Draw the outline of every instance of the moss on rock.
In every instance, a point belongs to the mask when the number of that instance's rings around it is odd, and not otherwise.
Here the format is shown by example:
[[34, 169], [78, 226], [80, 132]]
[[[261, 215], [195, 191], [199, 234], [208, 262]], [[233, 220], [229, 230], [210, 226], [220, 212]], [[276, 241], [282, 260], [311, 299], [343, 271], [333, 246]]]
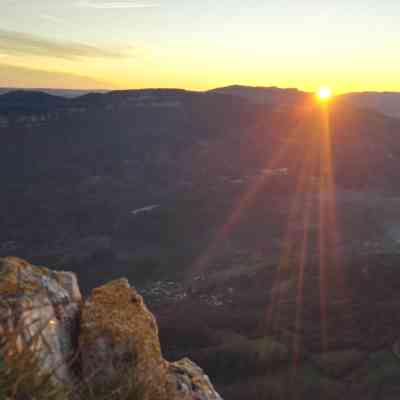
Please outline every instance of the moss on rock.
[[[0, 294], [3, 296], [14, 296], [22, 292], [25, 294], [27, 293], [31, 293], [39, 289], [38, 283], [33, 281], [24, 279], [24, 270], [29, 269], [32, 267], [29, 263], [24, 260], [15, 257], [0, 258], [0, 271], [1, 275], [0, 284]], [[39, 272], [41, 270], [38, 269], [35, 271]]]
[[171, 385], [167, 373], [167, 363], [162, 357], [156, 322], [153, 316], [146, 307], [141, 296], [129, 284], [127, 280], [121, 279], [109, 283], [93, 290], [89, 299], [84, 305], [82, 311], [81, 323], [80, 346], [82, 350], [83, 368], [84, 375], [95, 382], [115, 382], [116, 378], [122, 374], [127, 374], [126, 379], [131, 381], [135, 392], [140, 392], [142, 400], [166, 400], [170, 398]]

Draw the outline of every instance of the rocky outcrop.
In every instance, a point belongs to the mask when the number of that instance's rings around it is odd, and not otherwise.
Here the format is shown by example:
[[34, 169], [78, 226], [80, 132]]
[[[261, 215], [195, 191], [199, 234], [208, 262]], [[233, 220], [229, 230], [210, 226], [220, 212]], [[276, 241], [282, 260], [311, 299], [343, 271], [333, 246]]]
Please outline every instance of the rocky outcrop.
[[87, 386], [91, 388], [109, 390], [115, 395], [120, 390], [127, 399], [130, 392], [135, 399], [146, 400], [221, 400], [207, 376], [197, 365], [186, 358], [171, 364], [162, 357], [157, 324], [154, 317], [147, 308], [138, 292], [124, 279], [114, 281], [93, 290], [89, 298], [83, 302], [75, 275], [67, 272], [55, 272], [43, 267], [34, 266], [18, 258], [9, 257], [0, 260], [0, 308], [0, 331], [6, 343], [6, 358], [29, 349], [38, 357], [41, 372], [53, 373], [53, 380], [79, 396], [80, 391], [73, 388]]
[[143, 400], [169, 399], [168, 394], [172, 389], [167, 373], [167, 362], [162, 358], [157, 325], [153, 316], [144, 305], [142, 297], [130, 286], [127, 280], [121, 279], [107, 284], [93, 290], [91, 295], [82, 308], [81, 329], [79, 339], [82, 356], [82, 366], [84, 379], [91, 380], [94, 385], [107, 383], [112, 385], [120, 379], [121, 375], [129, 376], [128, 380], [132, 383], [132, 390], [140, 393]]
[[3, 338], [12, 338], [11, 342], [6, 343], [6, 350], [9, 355], [20, 353], [27, 348], [34, 350], [43, 369], [52, 373], [55, 380], [68, 384], [74, 383], [74, 375], [71, 367], [76, 351], [76, 336], [81, 296], [75, 275], [67, 272], [55, 272], [43, 267], [36, 267], [23, 260], [12, 257], [0, 259], [0, 332]]
[[203, 370], [196, 365], [189, 358], [185, 358], [169, 365], [169, 372], [172, 376], [173, 381], [176, 383], [176, 387], [178, 394], [178, 398], [183, 400], [185, 399], [208, 400], [222, 400], [222, 399], [213, 387], [208, 376], [204, 374]]

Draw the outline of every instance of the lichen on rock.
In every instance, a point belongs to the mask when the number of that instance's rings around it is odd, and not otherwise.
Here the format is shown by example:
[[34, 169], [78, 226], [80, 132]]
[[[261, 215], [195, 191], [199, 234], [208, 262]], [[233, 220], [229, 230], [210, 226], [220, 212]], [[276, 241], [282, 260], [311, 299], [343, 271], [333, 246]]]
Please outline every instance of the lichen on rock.
[[13, 339], [7, 343], [7, 354], [21, 353], [25, 350], [35, 350], [40, 367], [43, 373], [52, 373], [54, 381], [70, 383], [74, 381], [74, 376], [68, 364], [73, 357], [76, 351], [75, 339], [78, 320], [80, 295], [79, 286], [73, 287], [74, 277], [70, 274], [71, 288], [74, 292], [74, 299], [69, 292], [57, 282], [57, 272], [50, 271], [46, 268], [34, 266], [25, 261], [15, 257], [0, 258], [0, 332]]
[[173, 363], [170, 363], [169, 368], [170, 373], [176, 381], [177, 389], [179, 394], [179, 398], [185, 399], [206, 400], [223, 400], [215, 390], [208, 376], [204, 373], [202, 369], [194, 363], [189, 358], [185, 358], [181, 360]]
[[146, 400], [168, 399], [172, 387], [167, 375], [167, 363], [162, 357], [158, 333], [157, 325], [153, 316], [144, 304], [142, 297], [129, 284], [127, 280], [121, 279], [107, 284], [93, 290], [90, 297], [83, 306], [81, 321], [80, 347], [82, 352], [82, 361], [83, 375], [94, 384], [108, 382], [112, 384], [123, 373], [132, 375], [127, 377], [133, 384], [133, 390], [141, 393], [141, 399]]

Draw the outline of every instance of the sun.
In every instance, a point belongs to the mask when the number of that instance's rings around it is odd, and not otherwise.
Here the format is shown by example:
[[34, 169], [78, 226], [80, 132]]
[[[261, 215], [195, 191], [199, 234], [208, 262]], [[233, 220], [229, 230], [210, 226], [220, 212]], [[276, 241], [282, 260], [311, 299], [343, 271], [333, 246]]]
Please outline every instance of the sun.
[[325, 86], [321, 86], [318, 90], [317, 92], [317, 96], [320, 101], [324, 102], [329, 101], [332, 97], [332, 91], [329, 87]]

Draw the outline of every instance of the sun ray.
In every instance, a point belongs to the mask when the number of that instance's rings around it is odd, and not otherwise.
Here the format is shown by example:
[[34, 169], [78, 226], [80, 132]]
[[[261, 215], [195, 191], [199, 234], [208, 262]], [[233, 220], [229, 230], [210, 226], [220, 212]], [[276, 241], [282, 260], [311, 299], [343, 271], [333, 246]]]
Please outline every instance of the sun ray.
[[[260, 191], [268, 182], [268, 176], [264, 175], [254, 183], [254, 185], [245, 193], [241, 197], [232, 209], [232, 211], [227, 221], [218, 231], [214, 236], [206, 250], [196, 259], [191, 268], [188, 269], [187, 274], [188, 279], [195, 274], [200, 272], [206, 267], [213, 256], [218, 250], [221, 244], [227, 237], [232, 230], [240, 221], [245, 210], [250, 208], [257, 195]], [[301, 116], [296, 122], [287, 139], [274, 157], [266, 164], [265, 169], [274, 169], [280, 162], [296, 144], [296, 140], [300, 132], [304, 130], [303, 122], [304, 116]], [[302, 155], [300, 154], [296, 154], [300, 162]]]
[[[304, 231], [301, 246], [300, 255], [296, 253], [295, 246], [297, 242], [294, 233], [296, 229], [295, 217], [299, 212], [299, 208], [305, 204], [308, 208], [310, 178], [316, 171], [316, 153], [312, 142], [309, 150], [306, 154], [306, 157], [302, 159], [302, 164], [298, 178], [294, 196], [289, 214], [286, 234], [283, 240], [283, 245], [284, 249], [281, 253], [281, 260], [277, 268], [273, 286], [279, 288], [281, 284], [284, 270], [289, 268], [290, 260], [293, 256], [295, 265], [299, 267], [299, 273], [298, 280], [303, 278], [302, 272], [305, 255], [303, 254], [305, 237], [308, 233], [309, 223], [307, 214], [302, 213], [301, 215]], [[271, 325], [274, 331], [278, 329], [279, 321], [280, 305], [282, 297], [282, 292], [278, 290], [271, 299], [271, 303], [269, 307], [267, 321], [267, 325]], [[304, 281], [299, 284], [303, 285]], [[301, 296], [299, 301], [302, 301]]]
[[320, 146], [320, 162], [319, 207], [319, 267], [320, 289], [320, 304], [321, 338], [322, 350], [326, 352], [329, 342], [329, 327], [328, 320], [329, 316], [328, 303], [333, 300], [333, 297], [343, 299], [351, 299], [346, 283], [346, 273], [340, 251], [340, 239], [338, 221], [336, 200], [337, 192], [335, 185], [335, 177], [333, 165], [333, 154], [331, 111], [329, 105], [325, 105], [320, 111], [320, 126], [319, 130]]
[[[295, 370], [300, 360], [303, 330], [303, 311], [306, 307], [304, 294], [307, 268], [311, 259], [317, 258], [317, 265], [319, 269], [319, 284], [321, 343], [323, 352], [328, 348], [329, 340], [328, 308], [331, 300], [328, 295], [346, 298], [345, 273], [338, 249], [339, 241], [339, 233], [336, 209], [336, 193], [333, 164], [331, 111], [329, 102], [323, 102], [322, 104], [306, 110], [292, 127], [287, 139], [273, 158], [266, 163], [266, 168], [273, 168], [292, 151], [296, 159], [292, 160], [296, 168], [297, 181], [289, 210], [286, 233], [283, 238], [279, 264], [276, 269], [273, 286], [277, 289], [272, 291], [263, 320], [259, 322], [269, 332], [279, 332], [282, 297], [281, 284], [289, 267], [295, 271], [296, 277], [294, 321], [295, 333], [293, 337], [293, 365]], [[213, 237], [205, 251], [197, 258], [188, 272], [188, 281], [193, 272], [198, 273], [206, 269], [221, 246], [240, 222], [246, 210], [252, 207], [258, 195], [268, 182], [268, 176], [263, 176], [244, 192], [235, 204], [228, 218]], [[312, 240], [310, 226], [316, 218], [318, 236]], [[300, 142], [306, 148], [306, 153], [298, 152]], [[298, 221], [302, 226], [302, 237], [298, 238]], [[312, 211], [316, 200], [317, 204], [316, 214]], [[315, 178], [318, 178], [319, 185], [315, 187]]]

